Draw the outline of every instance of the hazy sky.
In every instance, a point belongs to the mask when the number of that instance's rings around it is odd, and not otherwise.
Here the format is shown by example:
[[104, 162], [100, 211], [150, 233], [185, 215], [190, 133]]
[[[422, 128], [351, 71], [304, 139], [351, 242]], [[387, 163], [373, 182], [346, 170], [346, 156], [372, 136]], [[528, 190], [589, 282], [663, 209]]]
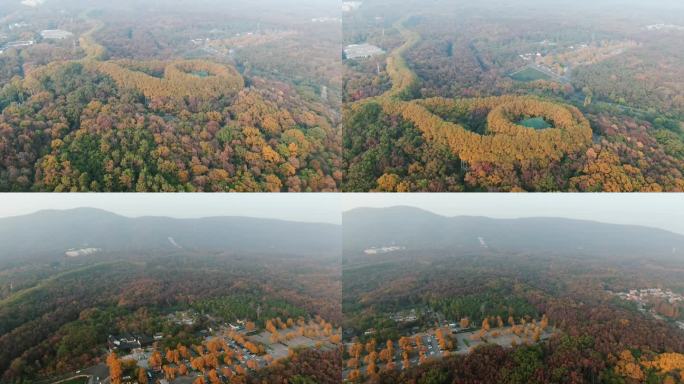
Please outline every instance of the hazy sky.
[[385, 207], [401, 205], [414, 206], [446, 216], [466, 215], [471, 216], [484, 216], [496, 218], [539, 217], [559, 217], [590, 220], [612, 223], [642, 225], [660, 228], [684, 234], [684, 194], [625, 194], [554, 194], [547, 193], [527, 194], [493, 194], [489, 193], [477, 194], [414, 194], [346, 194], [342, 204], [344, 211], [359, 207]]
[[247, 193], [233, 194], [222, 193], [202, 194], [153, 194], [137, 193], [125, 194], [103, 193], [79, 194], [62, 194], [56, 193], [36, 194], [26, 193], [24, 194], [1, 194], [0, 199], [0, 217], [23, 215], [45, 209], [66, 209], [80, 207], [89, 207], [98, 208], [130, 217], [145, 216], [166, 216], [182, 218], [194, 218], [212, 216], [243, 216], [263, 218], [274, 218], [297, 221], [334, 223], [339, 224], [341, 220], [341, 210], [339, 194], [251, 194]]
[[684, 234], [684, 194], [490, 194], [431, 194], [425, 193], [397, 194], [332, 194], [328, 193], [308, 194], [144, 194], [103, 194], [28, 194], [4, 194], [0, 199], [0, 217], [22, 215], [45, 209], [66, 209], [78, 207], [95, 207], [131, 217], [152, 215], [186, 218], [214, 216], [243, 216], [313, 222], [341, 223], [341, 211], [362, 207], [387, 207], [401, 205], [414, 206], [447, 216], [467, 215], [500, 218], [535, 217], [539, 216], [572, 218], [614, 223], [652, 226]]

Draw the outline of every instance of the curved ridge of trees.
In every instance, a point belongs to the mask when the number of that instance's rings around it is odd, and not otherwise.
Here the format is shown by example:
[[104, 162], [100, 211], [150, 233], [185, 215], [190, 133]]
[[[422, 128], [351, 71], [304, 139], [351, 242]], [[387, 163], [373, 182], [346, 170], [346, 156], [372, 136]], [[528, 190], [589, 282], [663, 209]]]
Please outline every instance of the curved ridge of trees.
[[80, 42], [86, 56], [80, 60], [56, 61], [34, 69], [23, 78], [18, 77], [0, 89], [0, 191], [333, 191], [341, 179], [340, 139], [334, 116], [322, 106], [303, 98], [289, 84], [251, 77], [249, 88], [236, 68], [228, 64], [201, 60], [108, 60], [106, 49], [92, 37], [104, 24], [95, 20], [93, 28], [82, 36]]
[[[244, 79], [233, 67], [217, 63], [200, 60], [184, 60], [172, 62], [164, 66], [163, 77], [156, 77], [149, 74], [158, 70], [159, 62], [153, 62], [148, 66], [143, 62], [134, 63], [130, 59], [119, 62], [110, 61], [104, 62], [91, 62], [87, 65], [112, 77], [120, 87], [138, 89], [148, 98], [163, 97], [196, 97], [202, 99], [236, 95], [244, 86]], [[204, 72], [208, 76], [202, 77], [194, 75], [194, 73]]]
[[[550, 162], [559, 160], [568, 153], [582, 151], [591, 144], [592, 134], [591, 127], [580, 111], [573, 107], [539, 100], [532, 97], [502, 96], [498, 97], [453, 100], [441, 98], [434, 98], [410, 102], [386, 101], [382, 103], [384, 111], [391, 115], [400, 115], [404, 120], [412, 122], [424, 134], [425, 138], [445, 145], [451, 149], [453, 153], [466, 162], [477, 162], [508, 163], [516, 161], [548, 159]], [[487, 124], [485, 134], [481, 134], [468, 130], [461, 124], [444, 120], [433, 111], [447, 111], [453, 109], [462, 115], [487, 112]], [[554, 127], [538, 131], [515, 123], [514, 119], [523, 116], [540, 116], [554, 122]]]
[[[470, 188], [490, 190], [519, 190], [522, 184], [540, 185], [534, 188], [553, 190], [566, 183], [570, 176], [576, 174], [586, 151], [592, 145], [592, 129], [590, 123], [578, 109], [572, 106], [545, 101], [537, 98], [511, 95], [481, 98], [459, 99], [434, 98], [416, 99], [419, 77], [409, 68], [403, 54], [420, 41], [420, 34], [406, 28], [402, 20], [395, 24], [405, 42], [388, 55], [386, 69], [391, 82], [391, 89], [379, 96], [363, 99], [349, 105], [345, 113], [348, 119], [344, 142], [349, 152], [347, 160], [351, 164], [347, 172], [345, 190], [409, 191], [413, 190], [454, 191]], [[537, 130], [516, 124], [518, 118], [541, 117], [554, 123], [552, 128]], [[358, 120], [350, 117], [367, 113], [386, 119], [376, 124], [363, 117]], [[350, 132], [359, 131], [365, 139], [350, 137]], [[379, 133], [380, 126], [392, 127], [390, 132]], [[602, 180], [592, 181], [591, 186], [602, 185]], [[386, 140], [397, 140], [395, 148]], [[373, 104], [383, 113], [373, 112]], [[570, 165], [557, 165], [566, 160]], [[408, 137], [395, 136], [404, 134]]]
[[[662, 73], [664, 77], [643, 75], [655, 71], [655, 64], [644, 68], [644, 54], [634, 55], [627, 65], [630, 69], [615, 85], [608, 75], [624, 70], [618, 59], [606, 61], [600, 71], [592, 65], [577, 73], [578, 82], [563, 84], [542, 80], [526, 83], [517, 83], [501, 75], [509, 69], [500, 62], [502, 56], [479, 50], [477, 45], [479, 34], [458, 36], [453, 30], [434, 32], [440, 26], [426, 25], [424, 20], [408, 24], [405, 17], [393, 25], [398, 36], [392, 36], [389, 43], [394, 47], [387, 56], [385, 70], [375, 75], [375, 60], [362, 64], [349, 62], [358, 75], [347, 82], [345, 91], [343, 152], [347, 163], [342, 189], [349, 191], [432, 191], [623, 191], [684, 191], [684, 140], [675, 106], [678, 101], [670, 87], [653, 79], [672, 78], [673, 72]], [[516, 123], [529, 117], [542, 117], [553, 126], [536, 131]], [[632, 81], [640, 83], [639, 92], [630, 94]], [[664, 40], [658, 46], [672, 46], [672, 41]], [[662, 57], [652, 63], [672, 62]], [[493, 71], [483, 67], [482, 63], [491, 64]], [[590, 103], [592, 92], [598, 102]], [[599, 92], [591, 84], [601, 84]], [[662, 50], [661, 54], [671, 55], [670, 51]], [[658, 100], [647, 97], [656, 94]]]
[[[284, 85], [256, 80], [251, 87], [240, 90], [235, 97], [214, 99], [157, 97], [147, 100], [140, 90], [118, 86], [112, 78], [98, 71], [90, 70], [87, 63], [54, 63], [35, 71], [28, 77], [2, 88], [11, 104], [0, 109], [0, 190], [15, 191], [327, 191], [337, 190], [337, 182], [342, 178], [338, 131], [329, 117], [298, 96], [294, 90]], [[278, 92], [273, 92], [274, 85], [280, 87]]]
[[415, 72], [410, 69], [403, 55], [407, 51], [418, 43], [422, 37], [416, 32], [410, 31], [403, 25], [406, 20], [399, 20], [394, 26], [400, 33], [404, 37], [405, 41], [401, 46], [393, 51], [387, 58], [386, 69], [391, 81], [392, 85], [391, 89], [386, 94], [386, 96], [404, 99], [410, 98], [419, 83], [419, 80]]
[[79, 39], [79, 44], [86, 54], [85, 60], [104, 60], [108, 57], [107, 49], [102, 45], [97, 42], [94, 37], [94, 34], [100, 30], [104, 25], [104, 23], [100, 21], [96, 21], [94, 26], [88, 31], [82, 35]]

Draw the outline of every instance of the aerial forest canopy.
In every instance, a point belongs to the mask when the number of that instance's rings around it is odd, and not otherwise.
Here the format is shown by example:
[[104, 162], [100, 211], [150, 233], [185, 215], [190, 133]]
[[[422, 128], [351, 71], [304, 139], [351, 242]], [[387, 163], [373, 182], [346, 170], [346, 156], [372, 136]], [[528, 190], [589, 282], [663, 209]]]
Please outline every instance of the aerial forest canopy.
[[[199, 99], [214, 99], [233, 96], [243, 89], [245, 81], [233, 67], [200, 60], [187, 61], [179, 61], [172, 63], [146, 63], [127, 60], [122, 62], [98, 62], [93, 65], [94, 69], [98, 70], [112, 77], [120, 87], [138, 89], [148, 98], [156, 98], [191, 97]], [[163, 73], [161, 78], [153, 75]]]
[[[389, 9], [390, 1], [382, 1], [348, 13], [345, 43], [371, 42], [389, 53], [346, 60], [343, 154], [347, 167], [342, 187], [345, 191], [595, 191], [684, 191], [684, 131], [682, 127], [681, 81], [670, 77], [681, 54], [663, 55], [679, 43], [667, 44], [643, 31], [626, 33], [616, 25], [590, 25], [597, 20], [585, 19], [590, 31], [569, 31], [554, 14], [548, 22], [531, 23], [538, 30], [530, 31], [523, 20], [537, 20], [539, 15], [524, 9], [512, 20], [491, 14], [487, 4], [472, 8], [444, 4], [427, 6], [414, 4], [401, 13]], [[644, 65], [646, 59], [663, 65], [662, 83], [655, 83], [654, 64]], [[624, 56], [630, 69], [621, 68], [617, 61]], [[658, 86], [650, 92], [640, 86], [648, 78], [648, 86]], [[646, 92], [658, 96], [645, 103]], [[587, 36], [597, 42], [581, 43]], [[481, 26], [476, 20], [488, 20]], [[386, 17], [371, 17], [381, 13]]]
[[[553, 218], [496, 219], [479, 216], [444, 216], [408, 205], [382, 208], [357, 208], [343, 213], [342, 309], [345, 350], [343, 375], [347, 383], [497, 383], [516, 384], [540, 383], [681, 384], [684, 367], [684, 280], [682, 276], [682, 234], [656, 228]], [[444, 207], [453, 202], [458, 213], [465, 202], [457, 197], [440, 201]], [[591, 207], [592, 214], [605, 209], [602, 200]], [[401, 197], [395, 200], [413, 204], [419, 200]], [[496, 206], [497, 211], [507, 210], [505, 203]], [[508, 206], [519, 205], [522, 200], [515, 199]]]
[[[142, 370], [152, 384], [177, 379], [215, 381], [217, 371], [223, 383], [284, 383], [299, 375], [318, 383], [338, 383], [341, 369], [340, 345], [340, 229], [337, 225], [244, 217], [218, 217], [187, 219], [160, 216], [132, 218], [92, 208], [43, 210], [29, 215], [0, 218], [0, 314], [0, 383], [54, 382], [89, 375], [92, 380], [122, 384]], [[49, 241], [26, 241], [25, 235], [39, 236], [44, 231], [50, 232]], [[203, 206], [216, 209], [216, 200]], [[164, 209], [172, 212], [175, 207], [167, 203]]]
[[78, 39], [80, 57], [31, 67], [7, 80], [0, 90], [0, 191], [335, 191], [341, 179], [340, 138], [337, 119], [325, 103], [302, 94], [292, 84], [263, 77], [244, 77], [230, 60], [192, 59], [145, 60], [109, 57], [108, 49], [96, 41], [97, 33], [107, 24], [87, 17], [87, 24], [94, 25]]

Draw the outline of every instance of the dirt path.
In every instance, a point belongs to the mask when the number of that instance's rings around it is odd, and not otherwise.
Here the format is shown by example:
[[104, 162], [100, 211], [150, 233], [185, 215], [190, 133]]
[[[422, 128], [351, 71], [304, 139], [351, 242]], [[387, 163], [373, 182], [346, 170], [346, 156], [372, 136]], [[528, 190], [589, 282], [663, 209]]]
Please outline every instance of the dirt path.
[[406, 18], [396, 22], [394, 26], [399, 32], [404, 39], [404, 43], [402, 45], [391, 52], [387, 59], [387, 71], [392, 83], [392, 88], [380, 97], [388, 97], [395, 98], [403, 96], [408, 89], [418, 83], [419, 80], [415, 72], [410, 69], [404, 57], [406, 52], [420, 42], [421, 36], [417, 32], [407, 29], [404, 25]]

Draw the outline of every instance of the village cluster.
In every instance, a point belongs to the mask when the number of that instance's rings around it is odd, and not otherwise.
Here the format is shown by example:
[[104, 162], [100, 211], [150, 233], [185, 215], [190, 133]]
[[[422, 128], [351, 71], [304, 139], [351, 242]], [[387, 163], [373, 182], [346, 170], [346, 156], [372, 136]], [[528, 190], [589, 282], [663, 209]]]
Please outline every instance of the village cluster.
[[676, 293], [670, 290], [664, 290], [660, 288], [648, 288], [644, 289], [632, 289], [627, 292], [621, 292], [616, 294], [617, 296], [627, 300], [643, 304], [646, 304], [650, 302], [655, 298], [665, 300], [670, 304], [679, 303], [684, 303], [684, 296]]
[[[282, 320], [278, 318], [267, 320], [263, 329], [259, 329], [255, 323], [246, 319], [233, 322], [217, 322], [213, 317], [208, 317], [210, 323], [217, 324], [198, 331], [196, 336], [201, 337], [201, 344], [193, 345], [178, 345], [168, 348], [161, 347], [163, 340], [170, 335], [159, 333], [150, 336], [130, 335], [109, 336], [108, 341], [109, 353], [107, 363], [110, 375], [114, 372], [122, 371], [121, 383], [133, 383], [142, 381], [140, 375], [146, 375], [148, 382], [157, 382], [161, 384], [194, 382], [198, 378], [204, 379], [206, 375], [211, 383], [217, 379], [227, 383], [234, 376], [244, 376], [251, 372], [266, 367], [290, 356], [297, 350], [304, 348], [333, 349], [341, 342], [341, 331], [319, 317], [307, 320], [303, 318]], [[201, 315], [191, 310], [177, 312], [167, 315], [166, 320], [175, 324], [192, 327], [198, 323]], [[105, 382], [105, 377], [100, 377], [95, 382]]]
[[654, 288], [644, 288], [640, 289], [631, 289], [625, 292], [618, 292], [613, 294], [624, 300], [635, 303], [640, 312], [649, 314], [655, 318], [662, 320], [668, 319], [673, 321], [680, 329], [684, 330], [684, 320], [679, 320], [681, 317], [681, 310], [684, 306], [684, 296], [668, 289]]
[[[371, 376], [384, 369], [406, 369], [423, 363], [429, 359], [438, 359], [454, 354], [467, 354], [481, 344], [492, 343], [507, 347], [536, 343], [549, 338], [556, 332], [555, 328], [549, 325], [548, 319], [545, 315], [539, 320], [528, 317], [516, 319], [511, 316], [506, 321], [499, 316], [485, 318], [481, 324], [474, 324], [467, 318], [456, 321], [446, 319], [438, 313], [428, 310], [412, 309], [389, 314], [389, 319], [398, 324], [413, 325], [409, 335], [401, 337], [397, 340], [387, 340], [383, 343], [377, 343], [375, 336], [378, 333], [376, 329], [370, 329], [363, 332], [363, 337], [353, 337], [344, 345], [347, 356], [343, 373], [344, 380], [354, 381], [364, 376]], [[419, 320], [424, 320], [435, 325], [424, 331], [418, 326]]]

